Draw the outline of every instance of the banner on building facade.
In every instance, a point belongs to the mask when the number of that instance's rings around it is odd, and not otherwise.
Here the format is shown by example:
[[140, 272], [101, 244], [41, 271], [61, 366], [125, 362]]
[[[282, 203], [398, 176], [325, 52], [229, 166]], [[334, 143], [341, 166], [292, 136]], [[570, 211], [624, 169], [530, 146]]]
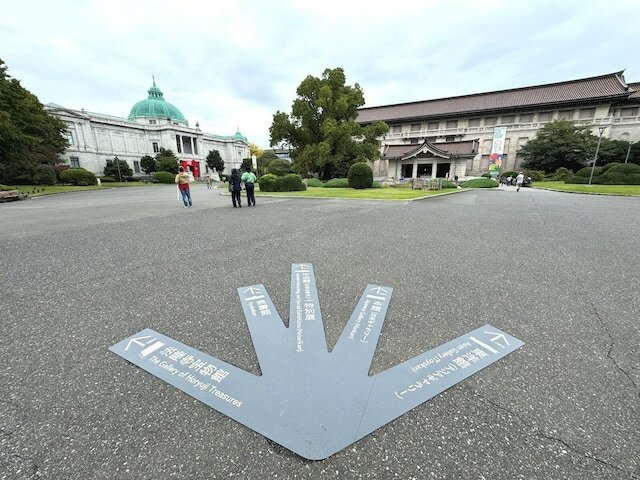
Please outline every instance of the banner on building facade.
[[495, 127], [491, 151], [490, 156], [489, 171], [491, 175], [498, 175], [502, 167], [502, 162], [504, 154], [504, 149], [506, 137], [507, 127]]

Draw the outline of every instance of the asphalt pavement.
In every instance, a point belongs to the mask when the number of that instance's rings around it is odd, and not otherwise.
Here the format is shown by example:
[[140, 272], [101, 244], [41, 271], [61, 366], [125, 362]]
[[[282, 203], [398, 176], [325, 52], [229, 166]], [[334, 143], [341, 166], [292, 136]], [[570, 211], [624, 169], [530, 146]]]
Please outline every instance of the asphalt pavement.
[[[219, 478], [518, 479], [640, 479], [640, 323], [640, 255], [638, 251], [640, 198], [578, 195], [535, 190], [473, 191], [409, 202], [257, 197], [257, 207], [233, 209], [230, 197], [199, 184], [193, 188], [194, 208], [183, 209], [173, 186], [116, 189], [48, 196], [0, 205], [0, 479], [202, 479]], [[260, 369], [236, 290], [240, 286], [263, 283], [282, 317], [288, 322], [291, 263], [313, 263], [328, 346], [332, 349], [367, 284], [389, 285], [394, 291], [370, 372], [375, 374], [488, 323], [525, 342], [521, 348], [325, 460], [307, 461], [110, 352], [107, 348], [147, 327], [257, 375]]]

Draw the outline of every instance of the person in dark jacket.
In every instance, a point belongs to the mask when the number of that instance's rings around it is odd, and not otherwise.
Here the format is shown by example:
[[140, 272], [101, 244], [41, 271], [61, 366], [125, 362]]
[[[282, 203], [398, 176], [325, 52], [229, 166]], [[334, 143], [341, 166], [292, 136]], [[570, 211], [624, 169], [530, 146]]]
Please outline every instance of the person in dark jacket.
[[233, 168], [228, 180], [230, 193], [231, 191], [233, 207], [237, 207], [241, 208], [241, 195], [240, 197], [241, 189], [241, 178], [239, 174], [237, 169]]

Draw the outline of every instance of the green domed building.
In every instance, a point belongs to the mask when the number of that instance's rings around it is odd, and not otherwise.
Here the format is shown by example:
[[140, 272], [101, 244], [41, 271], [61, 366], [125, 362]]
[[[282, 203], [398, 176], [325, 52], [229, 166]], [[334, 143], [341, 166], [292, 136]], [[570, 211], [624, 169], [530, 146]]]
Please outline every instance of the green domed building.
[[162, 91], [155, 85], [155, 79], [153, 79], [153, 84], [148, 91], [148, 98], [137, 102], [132, 108], [127, 119], [137, 121], [140, 123], [146, 123], [146, 119], [160, 119], [172, 122], [176, 122], [182, 125], [188, 125], [187, 121], [180, 110], [165, 100]]
[[203, 177], [211, 172], [205, 160], [210, 151], [218, 150], [225, 163], [225, 171], [240, 167], [243, 158], [249, 158], [249, 144], [247, 138], [238, 129], [234, 135], [219, 135], [203, 132], [196, 121], [195, 127], [189, 126], [189, 122], [178, 108], [165, 100], [163, 92], [158, 88], [153, 77], [153, 83], [147, 92], [147, 98], [135, 103], [126, 118], [81, 110], [70, 109], [53, 103], [45, 105], [49, 113], [62, 119], [67, 125], [67, 135], [70, 145], [60, 159], [74, 167], [81, 167], [93, 172], [98, 176], [102, 175], [107, 161], [117, 157], [128, 162], [136, 177], [146, 174], [141, 169], [140, 161], [143, 156], [155, 156], [161, 148], [172, 150], [182, 165], [191, 169], [195, 177]]

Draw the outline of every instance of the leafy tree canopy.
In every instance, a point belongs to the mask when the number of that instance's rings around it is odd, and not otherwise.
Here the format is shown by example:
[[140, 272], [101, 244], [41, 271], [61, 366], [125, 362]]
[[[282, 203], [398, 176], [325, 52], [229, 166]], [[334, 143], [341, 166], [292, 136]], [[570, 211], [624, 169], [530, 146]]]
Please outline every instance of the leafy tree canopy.
[[146, 174], [150, 174], [155, 171], [156, 171], [156, 159], [148, 155], [144, 155], [140, 160], [140, 164], [143, 170]]
[[571, 121], [563, 120], [558, 120], [549, 123], [539, 130], [535, 138], [528, 141], [518, 152], [525, 160], [524, 168], [542, 170], [548, 173], [554, 172], [559, 168], [563, 167], [573, 171], [577, 171], [593, 159], [598, 138], [591, 134], [589, 127], [585, 126], [576, 126]]
[[133, 177], [133, 171], [125, 160], [120, 160], [117, 156], [112, 160], [107, 160], [106, 165], [103, 172], [105, 176], [109, 176], [119, 180], [120, 181], [125, 181], [132, 177]]
[[163, 148], [161, 147], [159, 151], [156, 155], [156, 171], [166, 171], [174, 174], [178, 174], [178, 160], [172, 150]]
[[356, 123], [357, 109], [365, 103], [363, 92], [359, 85], [350, 86], [345, 84], [346, 78], [342, 68], [325, 69], [321, 78], [308, 75], [297, 88], [297, 96], [292, 105], [292, 110], [290, 114], [278, 111], [274, 114], [270, 134], [271, 146], [285, 141], [293, 148], [291, 153], [298, 171], [306, 176], [307, 172], [318, 172], [324, 178], [330, 178], [337, 171], [347, 169], [352, 164], [359, 161], [374, 160], [379, 157], [379, 137], [390, 130], [386, 123], [377, 121], [364, 127]]
[[41, 170], [40, 165], [53, 165], [59, 162], [59, 155], [64, 152], [68, 145], [65, 135], [66, 127], [63, 121], [48, 114], [36, 96], [21, 86], [20, 82], [8, 74], [6, 65], [0, 58], [0, 179], [8, 181], [20, 175], [34, 176]]
[[254, 156], [255, 154], [256, 158], [258, 158], [262, 156], [264, 154], [264, 150], [257, 145], [252, 143], [249, 144], [250, 156]]
[[223, 172], [224, 168], [224, 162], [218, 150], [211, 150], [207, 156], [206, 159], [207, 164], [211, 169], [215, 169], [219, 174]]

